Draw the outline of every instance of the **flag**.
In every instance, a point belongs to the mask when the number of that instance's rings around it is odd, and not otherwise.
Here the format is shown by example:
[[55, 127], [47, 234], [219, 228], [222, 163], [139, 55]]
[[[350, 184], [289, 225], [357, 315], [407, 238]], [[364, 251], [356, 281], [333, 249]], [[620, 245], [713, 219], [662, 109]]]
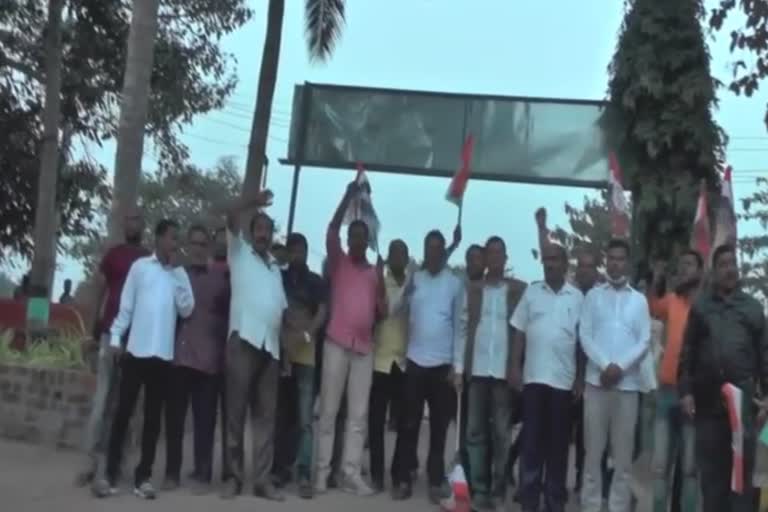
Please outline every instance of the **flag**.
[[693, 226], [691, 241], [691, 247], [697, 251], [705, 261], [709, 262], [709, 256], [711, 249], [711, 234], [708, 209], [708, 193], [706, 183], [703, 179], [700, 184], [700, 191]]
[[721, 391], [726, 403], [731, 430], [733, 455], [732, 462], [731, 490], [737, 494], [742, 494], [744, 490], [744, 429], [742, 413], [743, 403], [743, 393], [741, 389], [730, 383], [726, 383], [721, 386]]
[[471, 165], [474, 143], [473, 137], [470, 133], [467, 137], [463, 145], [461, 155], [461, 163], [459, 168], [450, 183], [446, 196], [447, 200], [459, 206], [461, 204], [471, 173]]
[[617, 157], [612, 151], [609, 155], [609, 166], [610, 170], [609, 179], [609, 188], [610, 196], [609, 209], [611, 218], [612, 236], [620, 238], [629, 238], [629, 223], [630, 217], [629, 206], [624, 193], [622, 182], [622, 172]]
[[380, 223], [372, 203], [371, 196], [371, 188], [366, 175], [362, 164], [358, 162], [356, 182], [359, 187], [359, 193], [351, 199], [344, 216], [344, 224], [348, 224], [356, 220], [361, 220], [368, 226], [369, 236], [369, 246], [373, 251], [378, 251], [378, 234], [380, 227]]
[[460, 463], [457, 462], [449, 476], [449, 481], [451, 485], [451, 496], [440, 501], [440, 508], [447, 512], [471, 512], [471, 503], [469, 487], [464, 469]]
[[734, 205], [734, 199], [731, 176], [733, 171], [729, 165], [724, 171], [721, 183], [721, 194], [715, 212], [715, 219], [714, 240], [712, 246], [714, 248], [727, 244], [735, 247], [737, 242], [737, 222]]

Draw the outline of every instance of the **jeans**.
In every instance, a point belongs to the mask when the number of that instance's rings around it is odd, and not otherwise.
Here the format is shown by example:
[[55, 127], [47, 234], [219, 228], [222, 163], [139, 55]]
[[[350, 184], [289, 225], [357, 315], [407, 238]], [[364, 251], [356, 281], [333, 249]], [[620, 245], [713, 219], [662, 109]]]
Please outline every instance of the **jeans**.
[[96, 387], [85, 431], [84, 450], [88, 458], [86, 472], [94, 476], [97, 472], [105, 470], [105, 459], [108, 443], [108, 439], [111, 429], [119, 392], [120, 366], [109, 347], [109, 334], [103, 334], [100, 340], [96, 366]]
[[584, 476], [582, 491], [582, 512], [600, 512], [602, 507], [603, 472], [600, 463], [609, 445], [614, 467], [608, 500], [608, 512], [629, 512], [631, 505], [631, 472], [639, 407], [639, 392], [624, 391], [587, 385], [584, 396], [585, 459]]
[[[468, 387], [468, 399], [466, 449], [469, 461], [469, 481], [474, 495], [487, 496], [492, 493], [496, 496], [503, 496], [506, 486], [506, 466], [510, 442], [511, 422], [514, 395], [506, 381], [485, 377], [472, 377]], [[492, 445], [493, 451], [488, 449]]]
[[396, 414], [395, 404], [402, 403], [404, 374], [394, 362], [389, 373], [374, 371], [371, 389], [368, 422], [371, 480], [378, 485], [383, 485], [385, 465], [385, 433], [387, 425], [387, 410], [389, 409], [391, 416]]
[[456, 396], [450, 379], [452, 375], [450, 365], [443, 365], [435, 367], [422, 367], [408, 359], [405, 374], [405, 388], [406, 392], [404, 416], [399, 428], [392, 467], [392, 478], [395, 485], [411, 485], [412, 479], [413, 462], [416, 457], [420, 425], [426, 400], [429, 410], [429, 421], [430, 425], [429, 450], [427, 465], [428, 482], [430, 486], [441, 486], [445, 479], [445, 446], [448, 427], [455, 414]]
[[675, 463], [679, 460], [682, 479], [682, 489], [681, 512], [697, 512], [697, 481], [695, 457], [695, 428], [693, 422], [684, 416], [679, 405], [679, 398], [676, 389], [669, 387], [662, 387], [656, 393], [656, 407], [654, 423], [654, 441], [652, 465], [654, 480], [654, 512], [667, 512], [670, 504], [670, 492], [674, 478]]
[[309, 366], [294, 364], [293, 371], [298, 398], [297, 402], [298, 422], [298, 446], [296, 458], [297, 473], [299, 478], [309, 480], [311, 477], [314, 446], [313, 442], [314, 436], [313, 426], [314, 422], [314, 393], [315, 369]]

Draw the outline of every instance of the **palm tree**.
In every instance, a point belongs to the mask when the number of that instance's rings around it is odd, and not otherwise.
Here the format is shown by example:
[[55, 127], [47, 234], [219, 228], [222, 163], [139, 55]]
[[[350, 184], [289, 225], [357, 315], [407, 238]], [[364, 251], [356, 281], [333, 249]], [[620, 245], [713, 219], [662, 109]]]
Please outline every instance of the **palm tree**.
[[35, 213], [34, 242], [34, 254], [30, 274], [30, 284], [35, 295], [50, 296], [50, 292], [55, 262], [57, 221], [56, 200], [57, 175], [59, 170], [59, 126], [61, 118], [62, 48], [62, 20], [64, 0], [48, 0], [48, 20], [45, 38], [46, 71], [45, 102], [43, 117], [43, 136], [39, 174], [37, 186], [37, 201]]
[[[242, 193], [244, 197], [250, 197], [258, 191], [260, 187], [265, 159], [265, 153], [279, 61], [285, 0], [269, 0], [268, 19], [259, 78], [256, 105], [252, 124]], [[345, 20], [345, 0], [305, 0], [306, 33], [310, 60], [324, 62], [331, 56]]]
[[145, 128], [150, 92], [150, 80], [154, 62], [154, 49], [158, 26], [159, 0], [133, 0], [133, 9], [127, 44], [127, 55], [121, 102], [114, 173], [114, 190], [108, 229], [110, 242], [114, 243], [122, 238], [122, 219], [126, 210], [136, 204], [141, 171], [141, 164], [143, 153]]

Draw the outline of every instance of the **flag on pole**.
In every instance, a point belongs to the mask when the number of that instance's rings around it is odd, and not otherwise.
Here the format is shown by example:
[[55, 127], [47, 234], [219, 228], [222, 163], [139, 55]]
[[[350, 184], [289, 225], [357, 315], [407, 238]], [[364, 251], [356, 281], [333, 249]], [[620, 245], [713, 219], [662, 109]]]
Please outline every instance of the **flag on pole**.
[[463, 145], [461, 155], [461, 163], [449, 186], [446, 196], [447, 200], [459, 206], [461, 205], [471, 173], [471, 165], [474, 143], [473, 137], [470, 133], [467, 137]]
[[709, 219], [708, 196], [706, 183], [703, 179], [700, 184], [700, 191], [693, 226], [691, 241], [691, 247], [697, 251], [707, 263], [711, 249], [711, 232]]
[[629, 205], [625, 196], [622, 181], [622, 171], [615, 153], [611, 152], [609, 155], [609, 166], [610, 170], [609, 179], [609, 188], [610, 198], [609, 207], [611, 219], [612, 232], [612, 236], [620, 238], [628, 238], [630, 227], [630, 216]]
[[724, 383], [721, 388], [721, 392], [725, 401], [727, 408], [732, 437], [732, 448], [733, 452], [732, 463], [731, 490], [737, 494], [742, 494], [744, 490], [744, 429], [742, 413], [743, 409], [743, 393], [741, 389], [730, 383]]
[[356, 196], [352, 198], [344, 215], [344, 224], [348, 224], [356, 220], [361, 220], [368, 226], [369, 236], [369, 246], [373, 251], [378, 251], [378, 234], [380, 227], [380, 223], [372, 203], [371, 194], [371, 188], [369, 183], [362, 163], [358, 163], [356, 182], [359, 187], [359, 192]]
[[715, 213], [715, 220], [714, 239], [712, 247], [716, 248], [722, 245], [730, 245], [735, 247], [738, 239], [737, 232], [737, 220], [734, 205], [734, 198], [732, 184], [732, 168], [728, 165], [724, 171], [721, 183], [721, 195], [718, 202]]

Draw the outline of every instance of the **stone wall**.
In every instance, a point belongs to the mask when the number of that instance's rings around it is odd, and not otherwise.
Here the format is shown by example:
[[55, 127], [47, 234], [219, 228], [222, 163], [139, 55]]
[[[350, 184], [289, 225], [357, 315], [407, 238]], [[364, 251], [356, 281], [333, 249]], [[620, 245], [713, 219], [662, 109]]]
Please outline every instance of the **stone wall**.
[[0, 436], [14, 439], [63, 447], [81, 447], [84, 430], [88, 417], [91, 399], [95, 390], [95, 376], [87, 371], [41, 368], [0, 364]]

